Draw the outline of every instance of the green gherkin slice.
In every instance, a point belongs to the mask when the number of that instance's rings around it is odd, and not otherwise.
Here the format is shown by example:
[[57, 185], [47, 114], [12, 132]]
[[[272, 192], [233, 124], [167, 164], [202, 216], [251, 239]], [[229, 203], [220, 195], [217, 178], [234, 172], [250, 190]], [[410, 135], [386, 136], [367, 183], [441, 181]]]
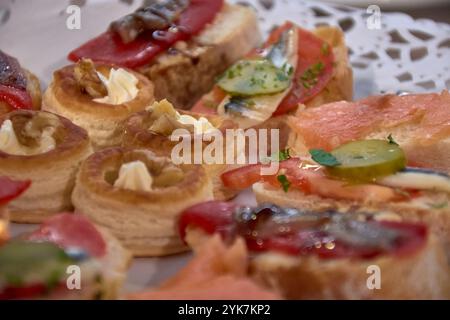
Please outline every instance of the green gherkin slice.
[[340, 165], [327, 168], [328, 172], [333, 176], [352, 181], [359, 182], [364, 182], [373, 181], [379, 178], [393, 174], [405, 168], [406, 166], [406, 158], [403, 150], [397, 145], [384, 140], [364, 140], [360, 141], [356, 141], [345, 144], [332, 151], [331, 154], [339, 161]]
[[272, 62], [264, 59], [260, 59], [256, 60], [241, 60], [227, 70], [217, 83], [221, 89], [233, 96], [241, 96], [246, 97], [250, 96], [274, 94], [281, 92], [289, 88], [291, 82], [291, 78], [285, 71], [274, 66]]

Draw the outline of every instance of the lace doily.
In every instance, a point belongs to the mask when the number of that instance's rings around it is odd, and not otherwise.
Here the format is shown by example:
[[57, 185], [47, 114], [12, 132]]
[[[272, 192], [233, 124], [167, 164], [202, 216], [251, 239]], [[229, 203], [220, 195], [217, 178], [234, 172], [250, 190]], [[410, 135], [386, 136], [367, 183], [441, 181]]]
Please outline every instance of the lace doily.
[[339, 26], [345, 31], [346, 39], [355, 76], [355, 98], [363, 97], [371, 94], [402, 91], [417, 92], [438, 91], [446, 88], [450, 90], [450, 25], [443, 23], [436, 23], [430, 20], [415, 20], [404, 13], [387, 13], [381, 12], [381, 20], [380, 29], [369, 29], [367, 24], [373, 12], [369, 13], [366, 10], [336, 5], [319, 3], [315, 1], [283, 0], [249, 0], [232, 2], [249, 5], [257, 10], [260, 20], [262, 30], [267, 33], [276, 25], [286, 20], [291, 20], [306, 28], [313, 28], [320, 25], [332, 25]]

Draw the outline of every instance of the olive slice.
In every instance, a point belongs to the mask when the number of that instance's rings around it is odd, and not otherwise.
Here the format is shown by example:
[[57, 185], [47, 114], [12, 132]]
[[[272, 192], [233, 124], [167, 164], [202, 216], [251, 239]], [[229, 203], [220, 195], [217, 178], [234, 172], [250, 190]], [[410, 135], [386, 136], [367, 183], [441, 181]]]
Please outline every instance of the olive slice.
[[345, 144], [330, 152], [338, 161], [340, 165], [327, 168], [328, 172], [333, 176], [356, 182], [360, 181], [364, 182], [373, 181], [379, 178], [393, 174], [405, 168], [406, 166], [406, 158], [404, 152], [398, 145], [382, 140], [364, 140], [360, 141], [356, 141]]
[[274, 66], [272, 62], [264, 59], [260, 59], [256, 60], [241, 60], [227, 70], [217, 83], [219, 87], [228, 93], [233, 96], [249, 96], [275, 94], [285, 90], [290, 87], [291, 80], [285, 71]]

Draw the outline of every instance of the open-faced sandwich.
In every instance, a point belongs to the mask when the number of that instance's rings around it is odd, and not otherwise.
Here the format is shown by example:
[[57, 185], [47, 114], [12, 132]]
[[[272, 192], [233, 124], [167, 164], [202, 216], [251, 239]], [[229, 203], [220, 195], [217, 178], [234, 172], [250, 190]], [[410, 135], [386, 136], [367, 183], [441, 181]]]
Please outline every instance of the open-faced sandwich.
[[267, 164], [252, 165], [226, 172], [221, 176], [226, 187], [244, 189], [252, 186], [258, 202], [269, 202], [284, 206], [291, 206], [307, 210], [328, 210], [351, 211], [355, 208], [394, 212], [408, 221], [420, 221], [428, 224], [433, 232], [446, 243], [450, 243], [450, 177], [444, 173], [422, 168], [406, 167], [407, 159], [404, 152], [390, 136], [390, 140], [360, 140], [347, 143], [329, 152], [319, 149], [310, 150], [312, 158], [291, 158], [285, 153], [279, 163], [279, 171], [273, 175], [261, 175], [261, 167]]
[[181, 212], [188, 207], [196, 203], [213, 199], [213, 193], [210, 179], [201, 165], [176, 165], [171, 162], [170, 158], [157, 156], [149, 150], [124, 148], [110, 148], [94, 153], [82, 164], [78, 174], [75, 188], [71, 198], [76, 210], [87, 216], [100, 226], [106, 227], [136, 256], [164, 256], [188, 250], [180, 239], [176, 229], [176, 222]]
[[7, 207], [8, 203], [22, 194], [25, 190], [29, 188], [31, 181], [15, 181], [10, 179], [6, 177], [0, 177], [0, 245], [7, 241], [9, 237], [8, 227], [9, 221], [9, 212]]
[[248, 7], [227, 4], [222, 0], [165, 0], [163, 1], [152, 1], [130, 14], [111, 23], [109, 30], [70, 53], [69, 58], [75, 62], [82, 58], [89, 58], [96, 62], [106, 63], [134, 69], [150, 78], [155, 85], [155, 96], [158, 101], [166, 98], [179, 108], [188, 109], [198, 100], [200, 96], [210, 90], [215, 78], [229, 66], [259, 44], [260, 37], [255, 13]]
[[122, 122], [132, 114], [143, 110], [153, 103], [154, 99], [153, 91], [154, 86], [146, 77], [134, 71], [124, 68], [117, 68], [113, 66], [104, 64], [94, 64], [90, 59], [81, 59], [76, 64], [68, 66], [54, 72], [52, 82], [44, 94], [43, 109], [65, 117], [87, 130], [95, 150], [120, 145], [123, 133]]
[[[286, 114], [295, 111], [300, 104], [305, 104], [309, 106], [317, 106], [327, 102], [352, 99], [352, 73], [348, 60], [343, 34], [339, 29], [330, 27], [321, 27], [312, 31], [305, 30], [288, 21], [282, 26], [274, 30], [263, 47], [253, 52], [232, 66], [220, 77], [212, 91], [206, 95], [194, 106], [193, 111], [204, 113], [216, 113], [237, 123], [240, 128], [255, 127], [260, 128], [275, 128], [281, 130], [280, 138], [286, 140], [288, 131], [284, 122]], [[281, 140], [281, 145], [286, 143]]]
[[236, 240], [233, 244], [228, 247], [219, 236], [215, 236], [210, 239], [201, 247], [197, 251], [194, 258], [176, 275], [157, 288], [151, 289], [145, 292], [130, 294], [127, 299], [150, 300], [276, 300], [281, 299], [279, 295], [253, 282], [248, 276], [248, 252], [245, 243], [240, 239]]
[[40, 222], [45, 218], [56, 213], [72, 209], [71, 195], [75, 182], [75, 176], [80, 164], [92, 151], [88, 135], [85, 130], [77, 126], [65, 118], [44, 111], [16, 110], [0, 117], [0, 175], [19, 180], [32, 180], [32, 184], [22, 197], [13, 201], [10, 205], [11, 220], [18, 222], [33, 223]]
[[119, 242], [106, 231], [95, 226], [86, 218], [80, 215], [65, 213], [47, 219], [36, 231], [16, 239], [11, 240], [0, 247], [0, 299], [112, 299], [117, 298], [126, 273], [131, 255], [121, 246]]
[[446, 89], [440, 93], [420, 94], [373, 96], [354, 102], [338, 102], [326, 104], [314, 109], [299, 109], [296, 115], [289, 117], [288, 123], [292, 130], [288, 145], [296, 154], [307, 155], [309, 149], [322, 149], [329, 151], [351, 141], [363, 139], [385, 139], [390, 134], [406, 153], [408, 162], [412, 166], [418, 166], [450, 173], [450, 94]]
[[13, 110], [22, 109], [40, 109], [41, 105], [41, 93], [40, 84], [38, 78], [30, 72], [23, 68], [21, 66], [17, 60], [0, 50], [0, 116]]
[[203, 245], [211, 235], [218, 232], [224, 240], [229, 242], [240, 237], [245, 239], [248, 249], [251, 253], [250, 270], [251, 276], [259, 283], [271, 289], [279, 290], [286, 299], [448, 299], [450, 295], [450, 273], [445, 254], [440, 242], [436, 240], [424, 224], [385, 219], [386, 213], [358, 211], [343, 213], [331, 210], [327, 211], [304, 210], [270, 204], [263, 204], [256, 207], [243, 207], [227, 202], [208, 202], [191, 207], [182, 213], [179, 226], [181, 235], [193, 248]]

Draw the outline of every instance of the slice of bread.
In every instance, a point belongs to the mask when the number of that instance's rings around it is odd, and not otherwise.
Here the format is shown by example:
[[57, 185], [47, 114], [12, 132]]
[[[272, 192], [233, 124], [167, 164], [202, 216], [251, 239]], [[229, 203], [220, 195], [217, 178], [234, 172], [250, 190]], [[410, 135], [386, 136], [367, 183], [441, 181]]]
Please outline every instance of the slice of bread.
[[[386, 255], [369, 259], [351, 259], [347, 258], [333, 259], [321, 259], [315, 256], [293, 256], [273, 251], [263, 253], [253, 254], [250, 261], [249, 272], [252, 278], [258, 283], [281, 294], [286, 299], [411, 299], [450, 299], [450, 270], [441, 243], [431, 234], [425, 245], [415, 253], [400, 256]], [[203, 246], [212, 236], [197, 228], [188, 227], [185, 239], [189, 246], [197, 250]], [[371, 287], [377, 283], [369, 277], [379, 271], [381, 285], [379, 289]]]
[[[450, 271], [442, 248], [437, 240], [431, 236], [426, 245], [416, 253], [400, 256], [383, 256], [370, 259], [355, 260], [346, 258], [325, 260], [312, 256], [296, 257], [275, 253], [267, 253], [256, 256], [251, 262], [251, 275], [258, 282], [272, 289], [279, 290], [286, 299], [344, 299], [348, 300], [371, 299], [448, 299], [450, 295]], [[379, 271], [380, 287], [372, 287], [376, 282], [370, 277]]]
[[443, 203], [446, 201], [450, 204], [450, 197], [447, 193], [429, 192], [423, 192], [423, 195], [410, 201], [388, 202], [390, 203], [369, 201], [363, 203], [345, 200], [337, 200], [329, 198], [325, 198], [315, 195], [307, 195], [298, 190], [292, 189], [286, 192], [279, 188], [274, 188], [264, 183], [257, 183], [252, 186], [258, 203], [272, 203], [284, 207], [293, 207], [312, 211], [335, 210], [343, 212], [358, 210], [374, 212], [387, 213], [387, 219], [396, 219], [400, 218], [407, 221], [426, 223], [430, 228], [431, 232], [445, 245], [447, 253], [450, 259], [450, 207], [434, 208], [433, 204]]
[[167, 99], [179, 109], [190, 109], [198, 99], [212, 88], [216, 77], [226, 70], [229, 66], [255, 48], [261, 41], [256, 15], [252, 9], [242, 6], [225, 4], [222, 10], [211, 24], [206, 27], [199, 35], [187, 42], [179, 42], [167, 52], [160, 55], [150, 64], [142, 67], [138, 70], [154, 82], [156, 100]]
[[132, 257], [131, 253], [123, 247], [119, 240], [112, 235], [106, 228], [97, 225], [96, 227], [102, 235], [107, 245], [106, 251], [106, 255], [99, 260], [102, 266], [103, 275], [103, 281], [101, 287], [101, 292], [99, 296], [102, 299], [109, 300], [118, 298], [121, 292], [123, 282], [126, 280], [128, 269], [131, 263]]
[[[308, 155], [308, 148], [321, 148], [325, 141], [329, 148], [333, 149], [350, 140], [369, 139], [386, 139], [390, 134], [405, 152], [409, 165], [430, 168], [449, 173], [450, 171], [450, 135], [447, 128], [450, 117], [450, 109], [448, 105], [450, 98], [450, 93], [445, 90], [440, 93], [406, 95], [408, 96], [397, 96], [391, 95], [370, 97], [353, 103], [344, 101], [320, 106], [319, 109], [308, 110], [303, 107], [298, 109], [295, 117], [291, 117], [287, 122], [292, 129], [288, 141], [288, 145], [295, 154], [302, 155]], [[383, 119], [380, 121], [376, 120], [371, 123], [368, 114], [375, 117], [382, 115]], [[328, 134], [324, 132], [324, 127], [329, 128]], [[312, 132], [312, 125], [318, 129]], [[334, 122], [330, 117], [337, 118]], [[318, 113], [324, 114], [322, 118]], [[437, 132], [429, 132], [433, 129]], [[328, 119], [326, 123], [324, 119]], [[321, 140], [320, 142], [312, 143]]]

